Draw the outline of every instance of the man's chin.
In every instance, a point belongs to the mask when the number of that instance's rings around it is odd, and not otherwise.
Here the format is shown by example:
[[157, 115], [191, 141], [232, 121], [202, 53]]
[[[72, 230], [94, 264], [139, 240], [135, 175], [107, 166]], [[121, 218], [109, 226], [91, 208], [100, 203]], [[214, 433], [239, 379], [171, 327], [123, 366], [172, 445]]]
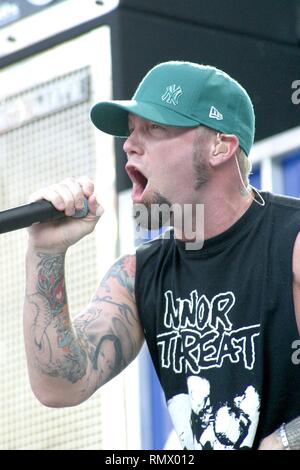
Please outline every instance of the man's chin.
[[157, 230], [163, 227], [170, 225], [170, 211], [171, 205], [169, 201], [161, 196], [157, 197], [157, 195], [151, 199], [153, 200], [145, 200], [141, 203], [133, 203], [133, 216], [136, 222], [136, 226], [142, 228], [140, 229], [150, 231], [153, 230]]

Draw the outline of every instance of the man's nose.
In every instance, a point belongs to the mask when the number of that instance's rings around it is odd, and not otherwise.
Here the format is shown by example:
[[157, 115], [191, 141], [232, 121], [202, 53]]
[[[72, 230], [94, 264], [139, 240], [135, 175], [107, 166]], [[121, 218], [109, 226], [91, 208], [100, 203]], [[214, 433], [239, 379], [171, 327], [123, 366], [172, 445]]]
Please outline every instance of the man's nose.
[[140, 137], [137, 136], [136, 131], [133, 131], [129, 136], [124, 143], [123, 148], [124, 152], [126, 153], [128, 158], [131, 156], [136, 155], [142, 155], [144, 151], [143, 148], [143, 144]]

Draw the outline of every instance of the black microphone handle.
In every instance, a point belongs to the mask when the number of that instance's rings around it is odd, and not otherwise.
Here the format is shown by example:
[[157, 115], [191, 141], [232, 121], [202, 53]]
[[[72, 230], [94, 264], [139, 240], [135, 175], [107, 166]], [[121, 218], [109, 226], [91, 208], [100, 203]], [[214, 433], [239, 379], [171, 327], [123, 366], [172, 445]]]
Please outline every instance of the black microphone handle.
[[[49, 201], [41, 200], [14, 208], [0, 212], [0, 234], [28, 227], [35, 223], [39, 223], [48, 222], [66, 217], [65, 213], [56, 209]], [[83, 209], [77, 210], [72, 217], [78, 218], [85, 217], [88, 213], [88, 203], [86, 197], [84, 200], [84, 205]]]

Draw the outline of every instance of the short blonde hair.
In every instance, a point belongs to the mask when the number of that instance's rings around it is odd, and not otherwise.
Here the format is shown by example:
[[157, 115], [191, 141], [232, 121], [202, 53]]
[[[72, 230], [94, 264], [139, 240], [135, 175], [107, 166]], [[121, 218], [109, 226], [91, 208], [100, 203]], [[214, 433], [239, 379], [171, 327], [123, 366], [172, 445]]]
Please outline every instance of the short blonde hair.
[[243, 150], [239, 147], [239, 148], [236, 153], [237, 162], [243, 182], [247, 187], [249, 184], [249, 175], [251, 174], [252, 166], [251, 160], [249, 159]]

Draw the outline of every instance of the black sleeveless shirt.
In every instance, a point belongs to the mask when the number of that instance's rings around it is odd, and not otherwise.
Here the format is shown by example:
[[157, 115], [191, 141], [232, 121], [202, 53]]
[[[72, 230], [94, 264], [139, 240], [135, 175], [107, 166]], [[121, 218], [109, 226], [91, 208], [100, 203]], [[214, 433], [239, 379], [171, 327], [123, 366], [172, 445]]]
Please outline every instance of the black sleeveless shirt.
[[172, 231], [137, 248], [136, 295], [138, 310], [151, 356], [164, 392], [173, 423], [183, 447], [187, 449], [256, 449], [261, 439], [270, 434], [283, 423], [300, 415], [300, 366], [292, 360], [294, 341], [299, 338], [294, 311], [292, 283], [292, 256], [295, 239], [300, 229], [300, 200], [261, 192], [266, 203], [264, 207], [254, 202], [240, 219], [224, 233], [205, 241], [202, 250], [186, 250], [184, 242], [175, 239]]

